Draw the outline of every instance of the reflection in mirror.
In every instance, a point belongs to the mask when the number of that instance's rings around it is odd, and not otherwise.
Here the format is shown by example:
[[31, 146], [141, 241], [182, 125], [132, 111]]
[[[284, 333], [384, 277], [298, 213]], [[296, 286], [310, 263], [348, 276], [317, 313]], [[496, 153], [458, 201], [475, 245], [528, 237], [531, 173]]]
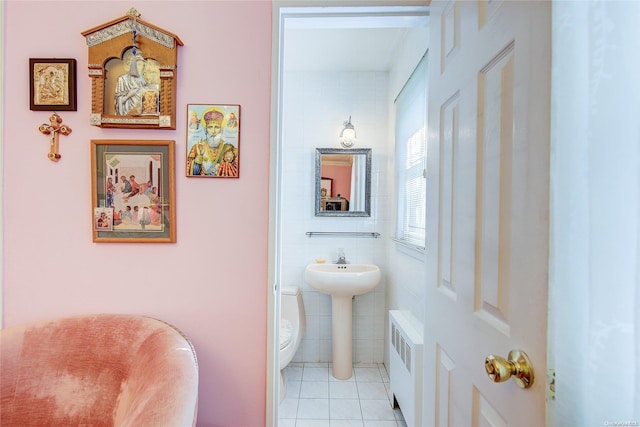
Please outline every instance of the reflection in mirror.
[[350, 149], [316, 148], [315, 188], [315, 216], [370, 216], [371, 196], [371, 149]]

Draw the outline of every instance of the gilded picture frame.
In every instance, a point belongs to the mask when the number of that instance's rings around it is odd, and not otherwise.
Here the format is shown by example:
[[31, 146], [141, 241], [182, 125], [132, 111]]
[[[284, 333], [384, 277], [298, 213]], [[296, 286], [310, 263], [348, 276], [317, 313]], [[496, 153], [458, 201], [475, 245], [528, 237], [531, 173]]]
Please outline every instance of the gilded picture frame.
[[[175, 141], [163, 140], [91, 140], [91, 170], [93, 242], [170, 243], [176, 242], [175, 176]], [[96, 224], [96, 215], [103, 215], [110, 219], [110, 227], [99, 228]]]
[[186, 177], [215, 178], [240, 178], [240, 136], [241, 120], [240, 105], [234, 104], [188, 104], [186, 118]]
[[76, 84], [77, 86], [76, 61], [74, 58], [63, 59], [55, 58], [29, 58], [29, 64], [30, 86], [30, 109], [33, 111], [77, 111], [77, 99]]
[[178, 36], [151, 23], [140, 19], [141, 15], [134, 7], [123, 16], [80, 33], [85, 37], [88, 48], [88, 72], [91, 82], [90, 125], [105, 128], [176, 130], [178, 58], [178, 47], [184, 45]]

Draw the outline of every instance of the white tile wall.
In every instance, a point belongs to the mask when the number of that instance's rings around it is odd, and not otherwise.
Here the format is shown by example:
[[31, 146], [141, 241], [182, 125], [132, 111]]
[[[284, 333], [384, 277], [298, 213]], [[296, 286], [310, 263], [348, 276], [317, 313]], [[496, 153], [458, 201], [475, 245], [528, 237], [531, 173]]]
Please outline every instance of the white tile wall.
[[[354, 360], [360, 362], [382, 362], [385, 325], [385, 234], [388, 223], [387, 159], [388, 155], [388, 109], [391, 102], [388, 98], [388, 72], [290, 72], [285, 77], [282, 151], [282, 259], [281, 284], [296, 285], [302, 289], [307, 319], [307, 329], [299, 350], [293, 360], [297, 362], [331, 362], [331, 297], [317, 292], [304, 283], [303, 274], [305, 266], [321, 256], [332, 262], [339, 247], [344, 248], [349, 262], [375, 263], [381, 267], [384, 279], [374, 292], [356, 297], [353, 305], [354, 325]], [[372, 148], [372, 216], [364, 218], [338, 218], [314, 217], [315, 148], [340, 148], [338, 137], [343, 123], [351, 115], [359, 140], [353, 148]], [[384, 235], [382, 239], [360, 238], [307, 237], [307, 231], [355, 231], [378, 232]]]

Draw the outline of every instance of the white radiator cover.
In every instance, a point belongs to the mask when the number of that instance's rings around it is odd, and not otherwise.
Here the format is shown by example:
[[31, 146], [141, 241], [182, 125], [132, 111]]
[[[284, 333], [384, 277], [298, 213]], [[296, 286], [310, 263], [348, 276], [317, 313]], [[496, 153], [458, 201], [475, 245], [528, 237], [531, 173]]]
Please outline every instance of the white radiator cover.
[[394, 406], [399, 406], [408, 427], [420, 427], [422, 423], [422, 387], [423, 365], [423, 326], [409, 311], [395, 310], [389, 310], [390, 362], [390, 385], [394, 400]]

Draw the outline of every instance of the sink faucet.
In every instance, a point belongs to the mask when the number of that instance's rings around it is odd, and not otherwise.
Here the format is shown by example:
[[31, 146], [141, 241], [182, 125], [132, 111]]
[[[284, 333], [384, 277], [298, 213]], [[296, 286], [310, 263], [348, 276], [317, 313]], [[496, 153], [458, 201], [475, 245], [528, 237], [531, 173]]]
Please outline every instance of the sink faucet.
[[338, 258], [336, 262], [336, 264], [347, 264], [346, 256], [345, 255], [344, 250], [343, 248], [339, 248], [338, 251]]

